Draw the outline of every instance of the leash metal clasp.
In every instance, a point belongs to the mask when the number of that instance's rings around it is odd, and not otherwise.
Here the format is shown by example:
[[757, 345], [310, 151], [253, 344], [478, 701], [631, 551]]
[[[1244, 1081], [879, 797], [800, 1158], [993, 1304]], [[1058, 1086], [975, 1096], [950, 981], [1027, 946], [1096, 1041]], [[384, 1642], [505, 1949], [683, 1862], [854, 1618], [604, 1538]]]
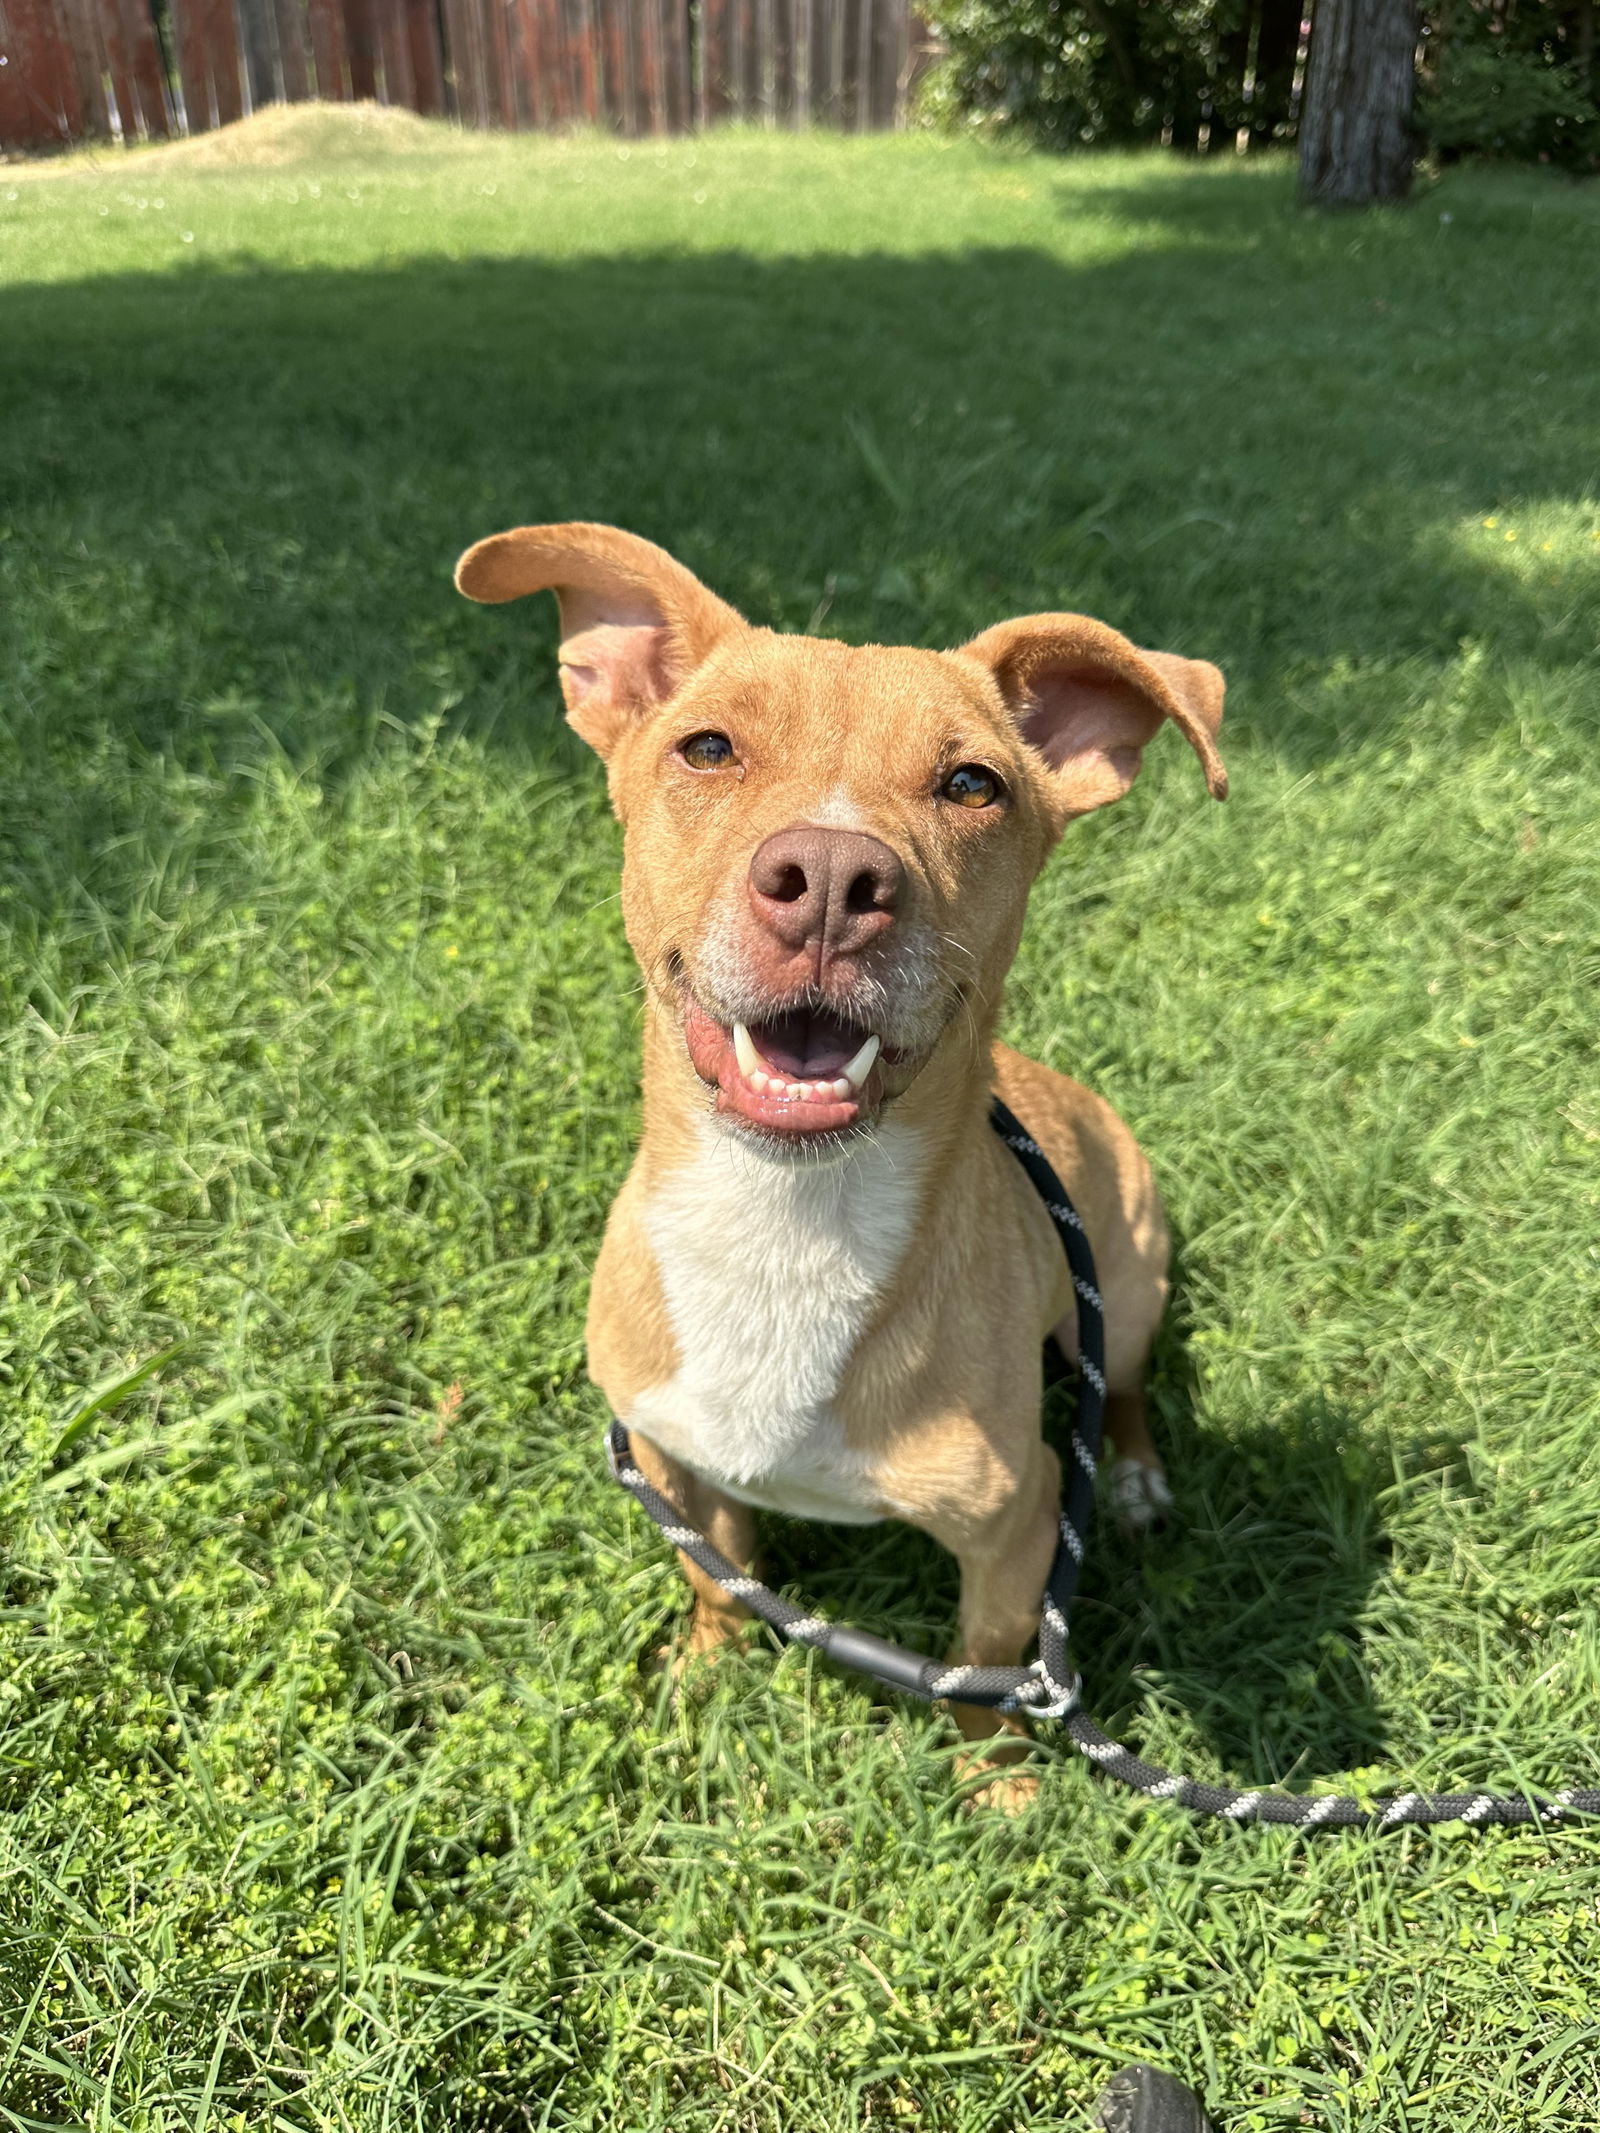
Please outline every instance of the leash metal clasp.
[[[1078, 1707], [1082, 1687], [1081, 1674], [1075, 1672], [1070, 1684], [1048, 1702], [1022, 1702], [1019, 1698], [1014, 1707], [1034, 1717], [1061, 1719]], [[1058, 1686], [1047, 1673], [1042, 1659], [1035, 1659], [1027, 1670], [1043, 1683], [1047, 1689], [1055, 1690]]]

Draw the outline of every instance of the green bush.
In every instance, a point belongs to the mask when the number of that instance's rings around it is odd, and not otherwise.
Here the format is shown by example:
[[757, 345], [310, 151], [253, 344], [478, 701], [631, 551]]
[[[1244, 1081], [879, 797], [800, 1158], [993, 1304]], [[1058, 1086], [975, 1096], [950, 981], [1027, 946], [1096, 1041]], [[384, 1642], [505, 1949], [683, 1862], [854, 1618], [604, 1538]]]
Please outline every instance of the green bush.
[[[1251, 12], [1244, 0], [1181, 0], [1169, 7], [1131, 0], [938, 0], [927, 12], [948, 53], [925, 90], [925, 108], [932, 117], [984, 128], [1017, 130], [1047, 145], [1059, 147], [1166, 140], [1192, 147], [1206, 124], [1231, 132], [1245, 122], [1270, 131], [1273, 119], [1262, 98], [1247, 107], [1242, 84], [1250, 56]], [[1276, 101], [1286, 108], [1287, 78]]]
[[[1151, 0], [935, 0], [927, 12], [947, 55], [923, 86], [923, 111], [935, 123], [1018, 134], [1055, 148], [1162, 141], [1184, 148], [1232, 143], [1244, 129], [1255, 146], [1294, 138], [1301, 0], [1180, 0], [1168, 7]], [[1577, 169], [1600, 167], [1600, 111], [1597, 107], [1593, 43], [1580, 0], [1436, 0], [1422, 9], [1422, 69], [1417, 110], [1418, 146], [1451, 158], [1472, 155], [1542, 160]]]
[[1448, 155], [1473, 154], [1551, 161], [1571, 166], [1593, 166], [1600, 153], [1600, 114], [1577, 65], [1560, 61], [1553, 38], [1519, 47], [1507, 34], [1491, 35], [1482, 17], [1474, 16], [1469, 34], [1455, 38], [1441, 56], [1435, 79], [1425, 87], [1419, 105], [1420, 128], [1431, 147]]

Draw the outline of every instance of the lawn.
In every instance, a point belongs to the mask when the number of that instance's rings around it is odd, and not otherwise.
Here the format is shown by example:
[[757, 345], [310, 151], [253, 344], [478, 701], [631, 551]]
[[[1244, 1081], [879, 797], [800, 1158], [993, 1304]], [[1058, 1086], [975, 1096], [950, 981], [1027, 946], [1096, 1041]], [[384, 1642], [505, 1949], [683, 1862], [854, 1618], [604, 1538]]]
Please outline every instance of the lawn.
[[[1228, 670], [1231, 801], [1212, 807], [1182, 746], [1162, 744], [1128, 803], [1073, 830], [1036, 892], [1006, 1034], [1109, 1094], [1151, 1151], [1179, 1232], [1181, 1282], [1154, 1389], [1183, 1524], [1147, 1550], [1097, 1534], [1077, 1627], [1091, 1710], [1154, 1757], [1199, 1775], [1373, 1788], [1600, 1783], [1600, 837], [1599, 193], [1541, 173], [1453, 173], [1402, 213], [1309, 220], [1283, 163], [1036, 159], [932, 140], [501, 141], [313, 118], [263, 121], [246, 143], [0, 173], [0, 1382], [0, 1800], [0, 2127], [190, 2133], [561, 2128], [771, 2133], [1072, 2127], [1110, 2066], [1144, 2055], [1200, 2085], [1223, 2128], [1516, 2133], [1600, 2122], [1600, 1829], [1321, 1837], [1192, 1822], [1047, 1749], [1040, 1806], [1016, 1823], [961, 1810], [943, 1721], [762, 1643], [670, 1695], [644, 1667], [685, 1599], [663, 1546], [606, 1476], [581, 1347], [586, 1276], [635, 1131], [638, 996], [614, 898], [619, 847], [598, 768], [558, 722], [549, 607], [470, 609], [448, 579], [469, 539], [527, 518], [610, 518], [662, 541], [761, 623], [946, 645], [1011, 612], [1070, 605]], [[775, 1574], [843, 1617], [937, 1646], [954, 1610], [950, 1567], [914, 1535], [770, 1525]]]

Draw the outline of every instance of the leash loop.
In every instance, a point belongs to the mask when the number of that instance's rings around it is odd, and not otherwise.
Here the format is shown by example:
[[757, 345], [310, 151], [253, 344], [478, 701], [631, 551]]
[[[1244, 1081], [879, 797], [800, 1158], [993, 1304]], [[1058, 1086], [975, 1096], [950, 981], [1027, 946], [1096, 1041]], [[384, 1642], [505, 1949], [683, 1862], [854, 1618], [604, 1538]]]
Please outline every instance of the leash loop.
[[1070, 1685], [1064, 1688], [1050, 1678], [1041, 1659], [1035, 1659], [1030, 1669], [1043, 1686], [1044, 1693], [1050, 1700], [1016, 1705], [1033, 1717], [1062, 1720], [1078, 1708], [1082, 1689], [1082, 1675], [1074, 1671]]
[[1068, 1617], [1087, 1547], [1106, 1393], [1103, 1309], [1088, 1233], [1042, 1149], [996, 1095], [991, 1101], [990, 1124], [1024, 1169], [1047, 1210], [1066, 1254], [1077, 1301], [1079, 1386], [1055, 1552], [1042, 1597], [1037, 1658], [1025, 1667], [950, 1665], [873, 1635], [808, 1613], [731, 1563], [648, 1479], [634, 1460], [627, 1429], [614, 1417], [605, 1438], [609, 1470], [675, 1547], [787, 1641], [801, 1643], [898, 1691], [929, 1701], [948, 1699], [1059, 1721], [1074, 1746], [1102, 1772], [1150, 1798], [1173, 1801], [1193, 1812], [1232, 1821], [1378, 1830], [1443, 1823], [1549, 1826], [1573, 1816], [1600, 1816], [1600, 1787], [1568, 1788], [1550, 1797], [1463, 1793], [1434, 1795], [1410, 1792], [1369, 1802], [1339, 1794], [1305, 1795], [1208, 1785], [1147, 1762], [1100, 1730], [1081, 1707], [1081, 1679], [1068, 1654]]

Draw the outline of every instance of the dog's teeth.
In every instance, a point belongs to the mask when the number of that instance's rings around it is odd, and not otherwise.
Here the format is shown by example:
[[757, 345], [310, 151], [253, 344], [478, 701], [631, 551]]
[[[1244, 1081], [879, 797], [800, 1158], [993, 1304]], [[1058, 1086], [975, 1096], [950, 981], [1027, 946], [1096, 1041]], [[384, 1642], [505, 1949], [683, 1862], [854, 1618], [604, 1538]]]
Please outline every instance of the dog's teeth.
[[756, 1047], [746, 1024], [735, 1022], [730, 1027], [738, 1070], [754, 1092], [793, 1102], [844, 1101], [860, 1093], [880, 1050], [880, 1038], [871, 1035], [837, 1077], [807, 1081], [790, 1081], [772, 1070]]
[[869, 1075], [880, 1049], [880, 1040], [875, 1034], [866, 1040], [857, 1053], [842, 1069], [842, 1075], [853, 1092], [859, 1092]]

